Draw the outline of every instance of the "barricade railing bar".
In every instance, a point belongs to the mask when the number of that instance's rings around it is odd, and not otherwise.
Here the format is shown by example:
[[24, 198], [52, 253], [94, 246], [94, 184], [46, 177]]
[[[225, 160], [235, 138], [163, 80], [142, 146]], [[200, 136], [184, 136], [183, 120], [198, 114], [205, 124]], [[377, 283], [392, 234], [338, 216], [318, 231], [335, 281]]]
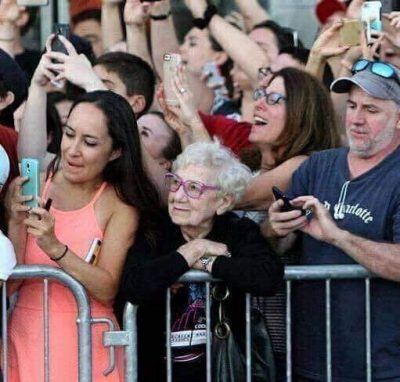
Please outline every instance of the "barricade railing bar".
[[[285, 266], [286, 295], [286, 324], [287, 358], [286, 381], [291, 382], [293, 378], [292, 371], [292, 344], [291, 311], [292, 283], [297, 281], [318, 280], [325, 281], [326, 338], [326, 381], [332, 382], [331, 323], [331, 281], [349, 279], [365, 279], [366, 344], [366, 382], [372, 382], [371, 363], [371, 327], [370, 304], [370, 278], [375, 277], [363, 267], [358, 265], [323, 265], [319, 266]], [[206, 284], [206, 319], [207, 335], [206, 352], [207, 382], [211, 382], [211, 342], [210, 321], [210, 284], [222, 281], [202, 271], [191, 270], [183, 275], [177, 282], [183, 283], [196, 282]], [[246, 329], [246, 382], [251, 381], [251, 295], [246, 293], [246, 309], [245, 313]], [[167, 381], [172, 382], [172, 355], [170, 338], [171, 334], [171, 294], [169, 288], [166, 295], [167, 306], [166, 319]], [[131, 369], [133, 373], [125, 382], [137, 382], [137, 356], [128, 358], [128, 363], [132, 364]], [[133, 309], [136, 316], [137, 307], [128, 303], [126, 308]], [[130, 314], [130, 310], [125, 310], [125, 321]], [[137, 354], [136, 343], [132, 354]], [[134, 322], [136, 317], [130, 317]]]
[[[285, 271], [286, 293], [286, 333], [287, 359], [286, 378], [288, 382], [292, 382], [292, 322], [291, 311], [292, 283], [297, 281], [318, 280], [325, 281], [326, 341], [326, 381], [332, 382], [331, 323], [331, 282], [343, 279], [364, 279], [365, 284], [366, 364], [366, 382], [372, 382], [371, 363], [371, 333], [370, 278], [375, 276], [359, 265], [325, 265], [323, 266], [286, 266]], [[10, 277], [12, 279], [43, 278], [44, 318], [44, 347], [45, 381], [49, 381], [49, 371], [48, 304], [48, 280], [57, 280], [69, 288], [76, 301], [78, 309], [77, 321], [78, 327], [78, 342], [79, 382], [92, 382], [91, 325], [97, 321], [91, 318], [90, 303], [85, 289], [79, 282], [60, 269], [54, 267], [42, 265], [23, 265], [17, 266]], [[123, 330], [115, 330], [111, 324], [110, 330], [104, 333], [103, 342], [105, 347], [110, 347], [110, 364], [106, 372], [111, 372], [115, 363], [113, 346], [124, 346], [125, 382], [134, 382], [138, 381], [137, 346], [137, 306], [127, 303], [124, 310], [123, 321]], [[211, 329], [211, 297], [210, 293], [211, 283], [218, 283], [222, 281], [205, 272], [194, 270], [190, 270], [176, 281], [183, 283], [205, 283], [206, 289], [206, 368], [207, 382], [211, 382], [212, 373], [211, 346], [212, 340]], [[251, 294], [246, 293], [245, 325], [246, 341], [246, 382], [251, 382]], [[173, 369], [172, 364], [171, 331], [171, 292], [169, 288], [166, 292], [167, 309], [166, 314], [166, 329], [167, 381], [172, 382]], [[3, 366], [4, 382], [7, 382], [7, 328], [6, 309], [7, 283], [3, 285], [2, 302], [3, 320], [2, 324], [3, 342]]]
[[[50, 381], [49, 368], [49, 354], [50, 356], [48, 322], [49, 318], [48, 303], [48, 280], [55, 280], [68, 287], [74, 297], [77, 304], [78, 345], [78, 372], [79, 382], [92, 382], [92, 359], [91, 336], [91, 315], [89, 299], [85, 289], [80, 283], [67, 273], [58, 268], [44, 265], [21, 265], [16, 267], [10, 277], [10, 279], [27, 279], [38, 278], [43, 279], [44, 286], [43, 291], [43, 310], [44, 318], [43, 322], [44, 336], [44, 379], [46, 382]], [[7, 312], [6, 308], [7, 304], [6, 300], [7, 296], [7, 283], [4, 282], [2, 296], [2, 309], [3, 315], [2, 320], [3, 352], [2, 350], [3, 360], [3, 374], [4, 382], [7, 382], [8, 373], [7, 346]]]
[[291, 382], [293, 378], [292, 365], [292, 339], [291, 300], [292, 282], [297, 281], [318, 280], [325, 281], [326, 342], [326, 382], [332, 382], [332, 343], [331, 320], [331, 281], [347, 279], [349, 280], [356, 279], [364, 279], [365, 285], [365, 325], [366, 329], [365, 333], [366, 345], [366, 382], [372, 382], [371, 349], [371, 318], [370, 295], [370, 278], [376, 277], [363, 267], [359, 265], [318, 265], [314, 266], [289, 266], [285, 267], [286, 292], [286, 360], [286, 378], [287, 382]]

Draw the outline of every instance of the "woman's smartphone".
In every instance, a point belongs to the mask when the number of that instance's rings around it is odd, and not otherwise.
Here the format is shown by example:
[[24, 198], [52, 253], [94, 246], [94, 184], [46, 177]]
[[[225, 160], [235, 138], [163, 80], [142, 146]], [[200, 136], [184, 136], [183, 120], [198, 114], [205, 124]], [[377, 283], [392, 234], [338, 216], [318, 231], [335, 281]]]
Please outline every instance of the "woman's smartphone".
[[23, 158], [21, 162], [21, 175], [29, 179], [22, 185], [22, 195], [28, 195], [33, 196], [31, 200], [25, 202], [25, 206], [26, 205], [32, 208], [38, 207], [38, 203], [37, 198], [40, 194], [40, 165], [38, 159], [28, 158]]
[[100, 239], [96, 238], [92, 240], [92, 242], [87, 254], [84, 259], [87, 263], [94, 265], [96, 265], [98, 261], [101, 245], [102, 243]]
[[295, 206], [290, 203], [290, 199], [278, 188], [275, 186], [273, 186], [272, 189], [273, 194], [276, 200], [283, 200], [284, 204], [281, 208], [281, 212], [287, 212], [295, 210], [297, 210], [301, 211], [302, 215], [306, 215], [306, 210], [300, 207]]
[[173, 106], [178, 106], [179, 102], [173, 90], [175, 86], [174, 81], [174, 73], [176, 72], [177, 68], [182, 62], [181, 56], [179, 54], [171, 53], [166, 53], [163, 57], [163, 62], [164, 84], [164, 88], [165, 100], [168, 105]]

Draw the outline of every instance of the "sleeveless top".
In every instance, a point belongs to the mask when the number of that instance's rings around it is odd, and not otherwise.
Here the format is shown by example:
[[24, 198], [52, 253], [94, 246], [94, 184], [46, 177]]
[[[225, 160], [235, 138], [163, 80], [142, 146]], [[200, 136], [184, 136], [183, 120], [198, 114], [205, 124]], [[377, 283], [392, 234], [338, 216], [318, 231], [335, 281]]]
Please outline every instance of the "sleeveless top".
[[[71, 211], [63, 211], [50, 207], [50, 213], [55, 217], [55, 234], [59, 241], [67, 245], [72, 252], [81, 258], [85, 257], [91, 245], [93, 239], [97, 238], [103, 240], [104, 233], [100, 228], [97, 221], [94, 208], [95, 203], [100, 197], [107, 186], [107, 182], [103, 183], [90, 202], [85, 206], [79, 209]], [[36, 310], [43, 310], [43, 284], [42, 280], [26, 279], [19, 290], [19, 295], [16, 306]], [[49, 310], [61, 312], [76, 312], [76, 303], [70, 291], [60, 283], [54, 281], [49, 283]], [[36, 243], [35, 239], [32, 235], [28, 234], [25, 252], [25, 264], [33, 264], [50, 265], [56, 267], [60, 267], [57, 263], [51, 260], [40, 248]], [[112, 309], [111, 305], [107, 307], [91, 297], [91, 303], [92, 313], [97, 312], [108, 312]], [[42, 196], [46, 200], [49, 187], [51, 183], [51, 176], [46, 181]]]

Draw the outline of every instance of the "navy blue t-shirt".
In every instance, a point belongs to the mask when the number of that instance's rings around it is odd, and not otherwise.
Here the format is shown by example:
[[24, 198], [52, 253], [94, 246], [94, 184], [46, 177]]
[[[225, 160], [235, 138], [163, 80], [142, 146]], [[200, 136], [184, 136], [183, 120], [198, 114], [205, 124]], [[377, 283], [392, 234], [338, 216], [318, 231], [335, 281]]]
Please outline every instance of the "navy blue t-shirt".
[[[328, 208], [338, 227], [361, 237], [379, 242], [400, 243], [400, 148], [397, 149], [375, 167], [358, 177], [351, 179], [347, 161], [348, 149], [342, 148], [324, 151], [311, 156], [293, 175], [289, 196], [313, 195]], [[332, 367], [333, 379], [340, 382], [365, 381], [366, 360], [365, 349], [365, 295], [364, 282], [360, 280], [333, 281], [331, 286], [332, 306]], [[297, 283], [294, 293], [294, 362], [296, 372], [302, 376], [322, 381], [326, 379], [325, 314], [325, 289], [323, 281]], [[372, 380], [400, 381], [400, 284], [381, 279], [371, 281]], [[336, 247], [314, 239], [303, 233], [301, 265], [339, 264], [355, 264], [354, 260], [341, 250]]]

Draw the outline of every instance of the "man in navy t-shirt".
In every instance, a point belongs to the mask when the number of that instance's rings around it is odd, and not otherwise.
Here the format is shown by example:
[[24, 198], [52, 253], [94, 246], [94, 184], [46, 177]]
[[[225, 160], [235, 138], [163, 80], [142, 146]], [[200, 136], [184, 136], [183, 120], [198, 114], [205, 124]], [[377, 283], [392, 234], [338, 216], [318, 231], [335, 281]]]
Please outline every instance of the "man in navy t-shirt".
[[[289, 192], [293, 204], [312, 211], [305, 217], [299, 211], [281, 212], [282, 201], [274, 202], [269, 211], [271, 231], [275, 236], [285, 237], [300, 231], [302, 235], [302, 252], [301, 263], [305, 265], [336, 264], [360, 264], [381, 278], [371, 281], [371, 332], [372, 380], [377, 381], [400, 381], [400, 285], [394, 281], [400, 281], [400, 91], [399, 70], [385, 63], [360, 60], [353, 65], [353, 77], [340, 78], [333, 83], [331, 89], [338, 93], [348, 93], [346, 120], [346, 129], [349, 147], [324, 151], [311, 156], [294, 174]], [[365, 304], [364, 282], [360, 281], [343, 280], [333, 282], [331, 294], [332, 310], [332, 381], [349, 382], [366, 380]], [[294, 331], [293, 344], [295, 374], [300, 381], [326, 381], [325, 304], [325, 290], [322, 282], [300, 282], [294, 293], [293, 314]]]

